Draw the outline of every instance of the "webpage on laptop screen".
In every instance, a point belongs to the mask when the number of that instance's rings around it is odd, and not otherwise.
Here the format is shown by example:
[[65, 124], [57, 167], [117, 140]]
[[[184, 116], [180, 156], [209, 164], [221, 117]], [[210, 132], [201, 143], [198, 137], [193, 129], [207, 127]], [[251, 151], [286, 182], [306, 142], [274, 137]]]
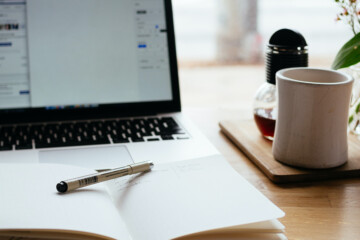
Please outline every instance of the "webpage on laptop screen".
[[56, 106], [71, 106], [75, 105], [92, 106], [99, 104], [172, 100], [169, 59], [164, 4], [162, 0], [41, 0], [0, 0], [0, 109], [39, 107], [52, 108]]

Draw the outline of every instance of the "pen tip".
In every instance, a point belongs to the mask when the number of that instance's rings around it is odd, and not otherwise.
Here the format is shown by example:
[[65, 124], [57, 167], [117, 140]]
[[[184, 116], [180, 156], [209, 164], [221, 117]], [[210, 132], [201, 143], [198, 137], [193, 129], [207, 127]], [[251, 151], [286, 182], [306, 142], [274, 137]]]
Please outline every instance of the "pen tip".
[[151, 161], [149, 162], [150, 168], [151, 169], [154, 167], [154, 163]]

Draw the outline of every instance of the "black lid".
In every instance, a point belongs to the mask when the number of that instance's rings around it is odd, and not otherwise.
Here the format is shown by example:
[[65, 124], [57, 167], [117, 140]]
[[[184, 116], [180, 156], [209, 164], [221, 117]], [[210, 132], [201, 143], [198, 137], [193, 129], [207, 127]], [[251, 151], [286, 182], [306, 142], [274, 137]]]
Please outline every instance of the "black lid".
[[267, 54], [266, 59], [266, 78], [267, 82], [272, 84], [276, 84], [276, 72], [280, 70], [285, 68], [298, 67], [308, 67], [308, 61], [307, 44], [305, 39], [299, 32], [289, 29], [280, 29], [274, 33], [271, 37], [269, 41]]
[[281, 29], [277, 31], [271, 36], [271, 37], [269, 41], [269, 46], [288, 47], [294, 47], [294, 48], [307, 46], [307, 43], [304, 37], [298, 32], [294, 30], [288, 29]]

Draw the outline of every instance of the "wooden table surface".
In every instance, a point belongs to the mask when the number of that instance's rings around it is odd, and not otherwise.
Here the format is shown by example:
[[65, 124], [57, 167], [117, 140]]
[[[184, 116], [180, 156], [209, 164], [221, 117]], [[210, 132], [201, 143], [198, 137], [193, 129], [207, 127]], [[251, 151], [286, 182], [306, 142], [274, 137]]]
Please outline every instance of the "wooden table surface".
[[219, 120], [232, 119], [252, 119], [251, 108], [253, 97], [257, 88], [264, 82], [265, 71], [263, 66], [233, 66], [227, 67], [185, 68], [180, 70], [180, 81], [183, 110], [226, 158], [237, 171], [286, 213], [285, 217], [279, 220], [286, 226], [286, 236], [290, 239], [317, 239], [321, 240], [360, 239], [360, 179], [352, 179], [277, 185], [273, 183], [224, 136], [220, 131], [218, 124]]

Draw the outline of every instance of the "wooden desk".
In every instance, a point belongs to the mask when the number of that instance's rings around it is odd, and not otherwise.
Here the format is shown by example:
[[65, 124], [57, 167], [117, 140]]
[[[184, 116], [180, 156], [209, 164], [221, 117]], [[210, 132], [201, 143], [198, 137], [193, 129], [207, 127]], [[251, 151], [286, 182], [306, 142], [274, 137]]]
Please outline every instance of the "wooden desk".
[[264, 82], [264, 70], [263, 66], [251, 67], [237, 67], [223, 67], [191, 69], [181, 69], [180, 74], [181, 81], [182, 99], [184, 111], [227, 159], [236, 170], [287, 214], [281, 221], [286, 227], [286, 236], [290, 239], [303, 240], [316, 239], [323, 240], [360, 239], [360, 179], [351, 179], [331, 181], [276, 185], [267, 179], [257, 167], [244, 156], [219, 130], [218, 121], [226, 119], [247, 119], [252, 118], [251, 111], [252, 99], [258, 86]]

